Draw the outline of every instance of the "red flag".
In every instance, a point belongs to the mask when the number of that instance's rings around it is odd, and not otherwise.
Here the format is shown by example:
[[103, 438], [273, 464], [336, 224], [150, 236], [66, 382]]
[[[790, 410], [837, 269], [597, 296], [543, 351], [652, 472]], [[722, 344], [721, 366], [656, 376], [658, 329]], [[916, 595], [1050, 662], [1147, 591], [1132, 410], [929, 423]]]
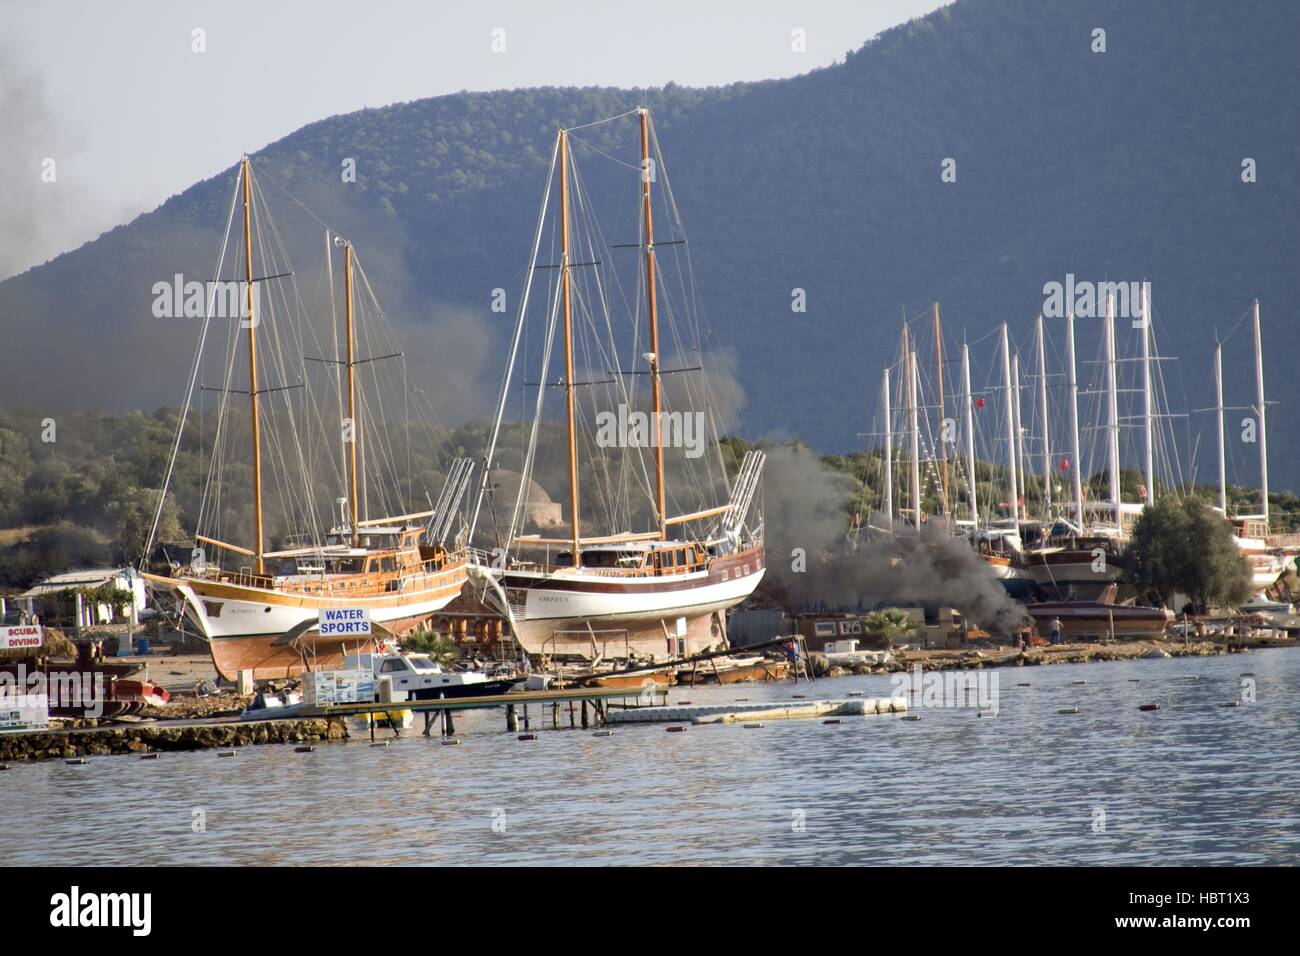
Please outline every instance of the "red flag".
[[1066, 458], [1061, 460], [1060, 469], [1063, 471], [1069, 470], [1070, 464], [1069, 460], [1070, 459]]
[[985, 397], [981, 397], [977, 399], [975, 404], [977, 408], [981, 408], [985, 407]]

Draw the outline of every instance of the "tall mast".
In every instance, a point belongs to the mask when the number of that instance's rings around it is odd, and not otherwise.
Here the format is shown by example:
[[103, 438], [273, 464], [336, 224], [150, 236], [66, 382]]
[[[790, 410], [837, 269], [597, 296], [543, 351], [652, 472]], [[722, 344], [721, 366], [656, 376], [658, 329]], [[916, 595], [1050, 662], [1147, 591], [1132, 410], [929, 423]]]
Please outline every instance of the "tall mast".
[[910, 492], [913, 515], [917, 534], [921, 534], [921, 494], [919, 456], [920, 452], [918, 408], [917, 376], [917, 362], [915, 350], [907, 354], [909, 370], [909, 404], [910, 460]]
[[562, 129], [559, 133], [560, 172], [561, 262], [566, 374], [565, 382], [567, 411], [571, 524], [571, 534], [573, 541], [573, 567], [580, 567], [581, 553], [579, 507], [579, 495], [576, 442], [574, 365], [571, 311], [568, 194], [568, 133]]
[[1215, 379], [1217, 424], [1218, 476], [1218, 497], [1219, 507], [1226, 519], [1228, 514], [1227, 507], [1226, 482], [1225, 447], [1224, 413], [1222, 371], [1221, 343], [1216, 341], [1215, 350]]
[[245, 155], [242, 160], [242, 179], [248, 333], [249, 355], [249, 391], [251, 411], [251, 428], [253, 455], [253, 486], [254, 508], [255, 570], [258, 575], [264, 574], [260, 425], [256, 349], [256, 325], [259, 317], [254, 314], [253, 269], [251, 247], [251, 165], [249, 157]]
[[944, 385], [944, 363], [939, 303], [932, 303], [932, 313], [935, 357], [937, 374], [937, 393], [938, 401], [941, 467], [941, 488], [942, 494], [941, 511], [946, 519], [948, 515], [949, 491], [949, 479], [947, 445], [944, 439], [946, 416]]
[[1072, 470], [1072, 486], [1074, 501], [1075, 518], [1079, 533], [1084, 533], [1084, 524], [1080, 446], [1078, 415], [1078, 389], [1076, 365], [1074, 326], [1074, 318], [1072, 311], [1067, 317], [1068, 350], [1068, 380], [1067, 385], [1070, 396], [1070, 415]]
[[885, 369], [883, 375], [883, 406], [885, 449], [883, 464], [883, 484], [882, 507], [892, 530], [894, 515], [893, 511], [892, 436], [892, 418], [890, 387], [890, 369]]
[[1039, 378], [1038, 400], [1042, 431], [1041, 436], [1044, 491], [1044, 517], [1047, 522], [1051, 522], [1053, 467], [1050, 439], [1047, 375], [1045, 360], [1045, 339], [1043, 317], [1040, 312], [1036, 320], [1037, 357]]
[[352, 543], [355, 548], [359, 541], [359, 522], [361, 518], [359, 507], [357, 458], [358, 454], [359, 429], [355, 409], [355, 374], [353, 306], [353, 271], [351, 242], [344, 242], [345, 265], [345, 301], [347, 404], [349, 431], [349, 520], [352, 531]]
[[1267, 462], [1266, 411], [1263, 374], [1262, 346], [1258, 299], [1254, 299], [1252, 308], [1254, 332], [1256, 389], [1257, 395], [1258, 439], [1260, 460], [1261, 502], [1261, 514], [1267, 530], [1269, 519], [1269, 492]]
[[1001, 342], [1003, 373], [1003, 386], [1006, 403], [1005, 419], [1008, 454], [1009, 489], [1012, 520], [1012, 524], [1018, 539], [1019, 531], [1018, 487], [1016, 465], [1016, 443], [1017, 437], [1013, 409], [1013, 401], [1011, 365], [1007, 324], [1003, 323], [1001, 327]]
[[1144, 456], [1146, 487], [1146, 504], [1154, 504], [1156, 496], [1154, 464], [1150, 341], [1151, 337], [1150, 284], [1145, 280], [1141, 283], [1142, 311], [1141, 365], [1142, 369]]
[[966, 461], [969, 509], [974, 528], [978, 529], [978, 516], [975, 471], [975, 457], [973, 415], [973, 399], [971, 387], [968, 346], [963, 342], [962, 353], [962, 386], [965, 403]]
[[1122, 496], [1120, 484], [1118, 404], [1114, 326], [1114, 295], [1108, 295], [1105, 324], [1107, 384], [1107, 431], [1109, 478], [1109, 489], [1117, 533], [1122, 529]]
[[[1018, 482], [1023, 493], [1027, 496], [1027, 481], [1023, 453], [1023, 436], [1021, 408], [1021, 391], [1018, 351], [1012, 358], [1012, 385], [1015, 440], [1014, 451]], [[1018, 498], [1013, 504], [1018, 510]]]
[[651, 358], [650, 365], [652, 400], [654, 415], [656, 466], [656, 497], [660, 538], [667, 539], [664, 457], [662, 434], [660, 363], [656, 292], [656, 273], [652, 218], [651, 185], [648, 124], [649, 110], [641, 107], [640, 115], [643, 197], [645, 237], [645, 254]]

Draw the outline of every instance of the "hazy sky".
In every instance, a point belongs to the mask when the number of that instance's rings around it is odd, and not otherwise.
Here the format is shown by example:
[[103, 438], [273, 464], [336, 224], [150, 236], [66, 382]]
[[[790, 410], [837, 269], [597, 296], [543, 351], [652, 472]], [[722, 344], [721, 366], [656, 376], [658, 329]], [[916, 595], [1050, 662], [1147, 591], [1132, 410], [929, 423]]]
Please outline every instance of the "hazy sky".
[[[175, 0], [0, 0], [0, 128], [4, 129], [0, 205], [10, 237], [0, 250], [0, 279], [75, 247], [230, 165], [244, 150], [254, 151], [314, 120], [363, 108], [454, 92], [548, 85], [658, 86], [670, 81], [695, 86], [790, 76], [835, 62], [874, 34], [943, 5], [943, 0], [669, 0], [647, 3], [600, 0], [416, 2], [412, 0], [228, 0], [186, 3]], [[806, 52], [792, 50], [793, 30], [805, 30]], [[205, 30], [206, 53], [193, 52], [195, 28]], [[54, 183], [42, 181], [43, 161], [54, 158]], [[492, 52], [495, 30], [504, 30], [505, 52]]]

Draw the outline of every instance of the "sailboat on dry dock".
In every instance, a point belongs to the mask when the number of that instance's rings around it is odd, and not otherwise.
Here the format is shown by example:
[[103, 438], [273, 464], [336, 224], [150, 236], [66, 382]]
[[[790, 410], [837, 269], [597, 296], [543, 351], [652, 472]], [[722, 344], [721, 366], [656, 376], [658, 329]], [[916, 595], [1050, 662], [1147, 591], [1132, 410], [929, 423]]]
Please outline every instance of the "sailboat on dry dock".
[[[257, 678], [286, 676], [310, 667], [335, 665], [374, 642], [342, 628], [333, 636], [317, 633], [322, 609], [364, 609], [378, 632], [399, 634], [416, 627], [459, 595], [467, 576], [464, 542], [449, 542], [473, 468], [469, 461], [455, 460], [435, 507], [414, 513], [402, 500], [418, 491], [410, 465], [414, 455], [410, 427], [393, 439], [378, 387], [384, 376], [373, 370], [369, 390], [357, 383], [361, 372], [398, 360], [405, 386], [404, 361], [349, 242], [334, 240], [344, 250], [345, 342], [340, 350], [334, 329], [334, 358], [317, 353], [297, 289], [260, 294], [259, 285], [291, 280], [293, 275], [273, 224], [255, 223], [252, 162], [242, 160], [217, 272], [219, 277], [232, 236], [242, 259], [244, 310], [239, 323], [230, 322], [222, 386], [197, 390], [219, 394], [211, 458], [191, 560], [163, 574], [144, 574], [152, 590], [171, 599], [186, 623], [208, 639], [216, 669], [228, 680], [247, 669]], [[211, 294], [157, 514], [161, 514], [189, 415], [218, 298]], [[362, 355], [355, 314], [355, 274], [359, 272], [374, 325], [364, 337], [370, 353]], [[337, 516], [318, 506], [326, 491], [346, 487]], [[335, 371], [321, 390], [306, 372], [308, 362]], [[268, 517], [276, 519], [285, 548], [266, 548]], [[405, 434], [407, 473], [403, 479], [391, 444]], [[277, 510], [269, 517], [263, 489], [266, 480], [280, 491]], [[391, 517], [369, 518], [370, 498], [393, 513]], [[262, 275], [254, 275], [254, 235], [259, 240]], [[242, 205], [243, 233], [231, 229], [236, 205]], [[336, 409], [342, 422], [336, 458], [333, 418]], [[245, 388], [235, 379], [236, 367], [248, 370]], [[246, 470], [238, 445], [251, 452], [251, 469]], [[159, 522], [156, 515], [145, 557], [152, 549]], [[232, 509], [235, 493], [252, 507]], [[223, 497], [223, 484], [242, 486]], [[334, 285], [331, 264], [329, 296], [333, 307]], [[245, 535], [243, 545], [225, 539]], [[301, 381], [287, 384], [296, 371]]]
[[[483, 598], [506, 618], [519, 644], [528, 654], [583, 659], [676, 658], [725, 643], [725, 610], [749, 597], [765, 572], [762, 521], [750, 516], [764, 464], [763, 453], [749, 450], [729, 483], [720, 447], [698, 432], [716, 433], [715, 409], [683, 233], [647, 109], [557, 133], [546, 191], [472, 527], [496, 546], [476, 553], [471, 575], [483, 590]], [[502, 439], [502, 425], [537, 274], [549, 276], [544, 332], [535, 343], [539, 368], [532, 425], [520, 431], [520, 448], [510, 450]], [[574, 147], [614, 162], [612, 189], [627, 201], [629, 180], [635, 178], [640, 236], [636, 243], [607, 244], [595, 221], [596, 197], [574, 160]], [[497, 519], [488, 476], [510, 463], [519, 470], [518, 493], [502, 529]], [[640, 164], [617, 160], [619, 127], [632, 115], [640, 121]], [[544, 421], [544, 395], [553, 388], [564, 395], [563, 429]], [[671, 236], [656, 243], [653, 185], [663, 183], [659, 200]], [[565, 488], [565, 505], [552, 504], [537, 479]], [[552, 185], [558, 180], [558, 211], [548, 209]], [[550, 238], [549, 262], [538, 262], [544, 237]], [[632, 262], [617, 259], [620, 248], [634, 250]], [[549, 369], [558, 358], [564, 369], [557, 379]], [[679, 367], [667, 367], [664, 354], [672, 354]], [[631, 361], [620, 356], [631, 338]], [[585, 137], [609, 135], [599, 146]], [[649, 395], [638, 393], [641, 381], [648, 381]], [[588, 529], [598, 520], [605, 526], [594, 534]], [[666, 279], [663, 258], [676, 274]]]

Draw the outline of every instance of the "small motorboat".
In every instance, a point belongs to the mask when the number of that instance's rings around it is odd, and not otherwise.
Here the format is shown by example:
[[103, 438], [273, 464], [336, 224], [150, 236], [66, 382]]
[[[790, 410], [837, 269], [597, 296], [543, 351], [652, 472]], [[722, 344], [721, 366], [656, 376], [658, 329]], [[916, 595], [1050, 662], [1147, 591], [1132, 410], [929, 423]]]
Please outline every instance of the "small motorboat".
[[392, 701], [449, 699], [504, 694], [525, 678], [517, 675], [496, 677], [477, 671], [446, 671], [427, 655], [394, 653], [385, 655], [374, 655], [373, 668], [377, 679], [391, 681]]

